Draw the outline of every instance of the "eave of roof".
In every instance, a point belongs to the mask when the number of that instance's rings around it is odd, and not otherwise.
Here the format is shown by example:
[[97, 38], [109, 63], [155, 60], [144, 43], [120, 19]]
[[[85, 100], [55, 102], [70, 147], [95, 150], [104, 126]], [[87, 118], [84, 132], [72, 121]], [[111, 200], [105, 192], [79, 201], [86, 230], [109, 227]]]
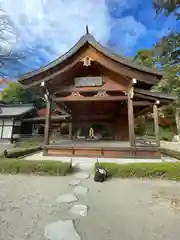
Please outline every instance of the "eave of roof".
[[138, 65], [129, 61], [126, 59], [110, 51], [110, 50], [103, 46], [98, 42], [95, 39], [91, 34], [86, 34], [81, 37], [81, 38], [70, 50], [63, 55], [47, 65], [34, 71], [28, 73], [19, 78], [19, 82], [23, 83], [24, 80], [29, 79], [41, 74], [42, 73], [48, 71], [61, 63], [69, 58], [74, 54], [82, 47], [86, 44], [88, 44], [90, 45], [109, 58], [123, 65], [142, 72], [148, 73], [152, 75], [154, 75], [158, 78], [162, 78], [163, 74], [160, 72], [154, 69], [148, 68], [144, 66]]
[[153, 97], [153, 98], [162, 100], [173, 101], [177, 98], [174, 94], [169, 94], [157, 92], [151, 92], [147, 90], [140, 89], [136, 89], [135, 87], [135, 93], [141, 94], [145, 96]]
[[[30, 112], [35, 109], [33, 105], [31, 104], [0, 104], [0, 109], [1, 107], [2, 111], [0, 114], [0, 118], [9, 117], [19, 117], [24, 115]], [[7, 111], [9, 110], [10, 112]]]
[[[25, 118], [21, 121], [26, 122], [33, 122], [38, 121], [36, 122], [41, 121], [45, 121], [46, 117], [44, 116], [39, 116], [30, 118]], [[51, 120], [53, 121], [64, 120], [70, 118], [70, 116], [68, 115], [62, 115], [58, 116], [51, 116]]]

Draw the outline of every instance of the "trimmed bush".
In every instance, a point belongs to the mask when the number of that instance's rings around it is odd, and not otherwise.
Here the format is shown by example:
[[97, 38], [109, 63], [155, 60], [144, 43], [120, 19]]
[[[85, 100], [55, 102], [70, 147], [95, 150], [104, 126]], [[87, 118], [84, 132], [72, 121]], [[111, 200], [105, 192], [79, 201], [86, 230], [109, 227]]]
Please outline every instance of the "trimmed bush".
[[179, 181], [180, 179], [180, 162], [175, 162], [171, 163], [170, 162], [162, 163], [136, 163], [126, 164], [106, 163], [96, 163], [95, 167], [100, 167], [100, 166], [108, 170], [108, 177], [133, 178], [131, 177], [142, 178], [157, 178], [173, 180]]
[[27, 160], [9, 159], [5, 159], [2, 161], [0, 161], [0, 173], [17, 174], [19, 173], [24, 174], [46, 175], [60, 176], [64, 176], [69, 172], [70, 168], [70, 163], [64, 163], [57, 161], [31, 161]]
[[170, 157], [175, 158], [179, 160], [180, 160], [180, 151], [173, 150], [162, 148], [161, 149], [161, 153], [164, 155], [166, 155]]
[[41, 147], [37, 146], [36, 147], [26, 148], [17, 148], [9, 149], [4, 151], [4, 156], [8, 158], [16, 158], [24, 156], [38, 151], [42, 149]]

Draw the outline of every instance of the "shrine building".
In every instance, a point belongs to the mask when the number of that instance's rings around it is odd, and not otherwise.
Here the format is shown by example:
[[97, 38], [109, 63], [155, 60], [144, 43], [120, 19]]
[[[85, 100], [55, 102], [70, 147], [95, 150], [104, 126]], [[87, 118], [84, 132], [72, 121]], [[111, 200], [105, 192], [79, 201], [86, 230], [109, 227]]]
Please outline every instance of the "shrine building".
[[[19, 81], [22, 84], [37, 91], [37, 94], [44, 94], [46, 100], [47, 106], [44, 131], [44, 154], [56, 156], [70, 156], [115, 158], [126, 157], [159, 157], [160, 153], [159, 149], [160, 145], [158, 119], [158, 107], [173, 101], [174, 97], [160, 93], [150, 91], [151, 88], [159, 83], [163, 76], [162, 72], [133, 63], [122, 57], [112, 52], [100, 44], [87, 30], [86, 34], [66, 53], [54, 61], [44, 67], [24, 75]], [[154, 135], [149, 137], [138, 137], [135, 133], [135, 119], [148, 112], [153, 113], [154, 123]], [[56, 110], [59, 115], [55, 125], [51, 113], [51, 108], [52, 104], [56, 104]], [[66, 123], [68, 127], [68, 136], [64, 137], [61, 133], [61, 127], [62, 123]], [[59, 130], [60, 134], [56, 134]]]

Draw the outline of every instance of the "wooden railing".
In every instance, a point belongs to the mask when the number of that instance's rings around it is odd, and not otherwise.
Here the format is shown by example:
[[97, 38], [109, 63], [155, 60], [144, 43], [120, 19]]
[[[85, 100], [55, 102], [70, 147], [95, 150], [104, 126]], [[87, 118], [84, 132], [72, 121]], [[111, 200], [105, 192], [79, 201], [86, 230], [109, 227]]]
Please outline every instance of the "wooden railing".
[[151, 147], [156, 146], [157, 146], [157, 144], [156, 137], [154, 136], [139, 136], [141, 137], [136, 137], [135, 141], [135, 145], [138, 146], [143, 146], [147, 147], [148, 146], [153, 146]]

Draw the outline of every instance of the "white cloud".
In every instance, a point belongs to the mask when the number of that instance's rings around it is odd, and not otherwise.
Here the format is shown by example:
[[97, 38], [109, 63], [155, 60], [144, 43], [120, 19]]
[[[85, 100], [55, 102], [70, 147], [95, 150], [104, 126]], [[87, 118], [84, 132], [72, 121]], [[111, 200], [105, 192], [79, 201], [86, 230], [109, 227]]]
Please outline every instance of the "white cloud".
[[120, 46], [121, 46], [121, 50], [126, 54], [128, 54], [136, 44], [138, 40], [138, 38], [146, 33], [147, 31], [146, 27], [140, 22], [137, 22], [135, 18], [132, 16], [128, 16], [126, 17], [120, 18], [114, 21], [112, 25], [113, 28], [116, 33], [116, 48]]
[[115, 16], [116, 16], [120, 17], [124, 11], [132, 9], [137, 6], [137, 5], [139, 2], [139, 0], [130, 0], [132, 1], [124, 0], [107, 0], [107, 6], [109, 7], [109, 11]]
[[21, 46], [25, 45], [30, 45], [35, 42], [39, 43], [40, 42], [47, 43], [51, 48], [55, 56], [57, 56], [63, 53], [73, 46], [76, 42], [85, 32], [85, 27], [88, 23], [90, 31], [94, 34], [96, 38], [102, 42], [106, 42], [108, 38], [109, 34], [109, 29], [108, 25], [109, 21], [109, 17], [106, 5], [104, 0], [92, 0], [88, 1], [82, 0], [31, 0], [0, 0], [3, 8], [13, 21], [19, 32], [21, 41]]
[[[114, 51], [123, 50], [122, 53], [127, 54], [132, 51], [140, 36], [147, 33], [146, 27], [132, 16], [123, 17], [122, 12], [130, 9], [137, 4], [138, 0], [132, 0], [131, 3], [127, 0], [42, 0], [0, 0], [2, 7], [10, 19], [10, 21], [18, 34], [18, 49], [21, 54], [25, 53], [27, 57], [26, 59], [21, 61], [21, 65], [8, 63], [4, 67], [6, 74], [10, 74], [11, 76], [15, 76], [39, 67], [54, 59], [69, 50], [79, 39], [85, 32], [85, 26], [89, 24], [89, 30], [95, 37], [99, 41], [103, 44], [106, 45], [109, 39], [114, 41], [116, 46], [115, 45]], [[10, 43], [14, 46], [16, 38], [13, 29], [10, 33], [4, 32]], [[0, 41], [0, 53], [2, 49], [7, 52], [7, 46]], [[111, 13], [115, 11], [119, 14], [115, 17]], [[0, 10], [0, 20], [3, 13]], [[27, 66], [22, 67], [22, 63]]]

